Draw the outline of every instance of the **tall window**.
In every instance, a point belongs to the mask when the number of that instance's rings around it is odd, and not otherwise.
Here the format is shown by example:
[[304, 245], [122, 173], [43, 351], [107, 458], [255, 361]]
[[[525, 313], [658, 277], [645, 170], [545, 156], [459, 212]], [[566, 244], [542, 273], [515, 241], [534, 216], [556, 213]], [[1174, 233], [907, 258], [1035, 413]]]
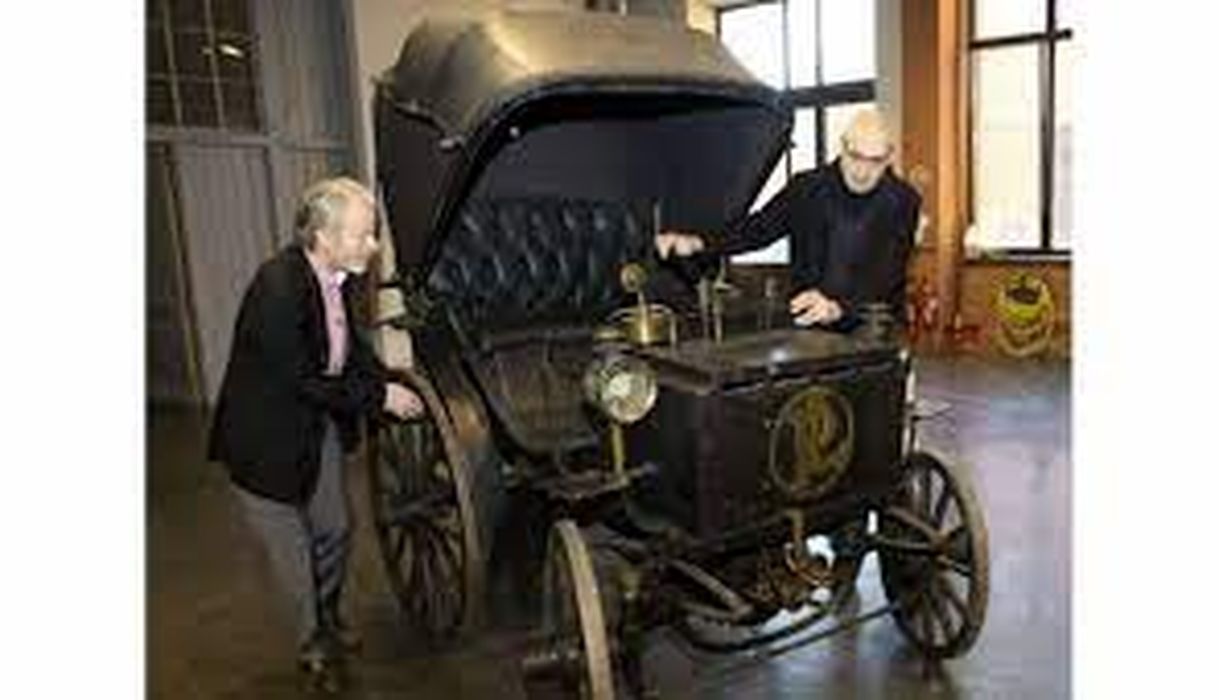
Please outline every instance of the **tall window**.
[[965, 242], [986, 249], [1019, 252], [1065, 252], [1070, 250], [1073, 223], [1071, 214], [1072, 108], [1070, 99], [1077, 47], [1072, 41], [1073, 3], [1069, 0], [974, 0], [970, 44], [971, 91], [971, 227]]
[[254, 35], [247, 0], [146, 0], [146, 122], [152, 125], [219, 128], [255, 132], [261, 125], [257, 99], [258, 94]]
[[[754, 210], [767, 202], [795, 172], [828, 162], [837, 156], [841, 134], [854, 112], [863, 107], [874, 105], [876, 72], [876, 1], [870, 0], [757, 0], [727, 4], [717, 11], [718, 34], [723, 44], [758, 78], [785, 92], [796, 111], [791, 145], [753, 204]], [[785, 263], [788, 259], [788, 243], [784, 238], [765, 250], [739, 257], [738, 261]]]

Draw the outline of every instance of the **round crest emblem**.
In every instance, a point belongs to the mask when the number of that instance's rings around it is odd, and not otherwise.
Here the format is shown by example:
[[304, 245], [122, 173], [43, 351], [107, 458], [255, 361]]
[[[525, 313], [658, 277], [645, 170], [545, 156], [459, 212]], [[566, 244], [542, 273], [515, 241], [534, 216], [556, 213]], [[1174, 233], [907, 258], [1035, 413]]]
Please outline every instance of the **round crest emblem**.
[[825, 493], [847, 469], [854, 452], [854, 417], [850, 402], [840, 393], [826, 386], [812, 386], [796, 394], [783, 405], [773, 422], [770, 435], [769, 472], [772, 483], [787, 496], [793, 498], [808, 498]]

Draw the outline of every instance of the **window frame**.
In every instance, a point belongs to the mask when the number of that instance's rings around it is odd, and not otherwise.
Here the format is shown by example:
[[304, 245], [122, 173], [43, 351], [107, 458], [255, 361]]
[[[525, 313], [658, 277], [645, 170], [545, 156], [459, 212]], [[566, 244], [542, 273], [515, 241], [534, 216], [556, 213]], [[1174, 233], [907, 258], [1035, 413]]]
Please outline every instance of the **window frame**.
[[976, 120], [974, 98], [974, 59], [978, 52], [992, 49], [1033, 45], [1038, 47], [1038, 90], [1039, 94], [1038, 139], [1039, 244], [1035, 247], [1021, 246], [982, 246], [983, 256], [1005, 256], [1044, 259], [1070, 258], [1073, 242], [1064, 247], [1053, 247], [1053, 223], [1057, 100], [1058, 46], [1060, 42], [1071, 40], [1074, 33], [1072, 28], [1058, 26], [1058, 0], [1045, 0], [1045, 23], [1040, 31], [979, 37], [976, 19], [978, 0], [969, 0], [967, 53], [968, 77], [965, 90], [968, 97], [966, 110], [967, 156], [966, 191], [969, 225], [974, 227], [976, 220], [974, 137]]
[[[199, 0], [204, 14], [204, 26], [176, 27], [171, 0], [147, 0], [145, 12], [145, 35], [153, 29], [147, 6], [156, 5], [159, 9], [159, 28], [163, 44], [165, 68], [163, 72], [152, 72], [150, 58], [145, 55], [144, 89], [154, 80], [165, 83], [169, 89], [172, 122], [151, 121], [145, 96], [145, 124], [150, 128], [180, 131], [229, 132], [244, 134], [258, 134], [265, 131], [267, 118], [260, 68], [262, 58], [251, 5], [248, 0], [242, 4], [247, 17], [246, 32], [218, 28], [213, 7], [215, 0]], [[207, 54], [207, 75], [188, 75], [179, 71], [176, 40], [179, 30], [202, 34], [209, 45], [215, 47], [227, 39], [243, 40], [249, 51], [250, 70], [248, 81], [224, 75], [215, 49]], [[182, 97], [182, 82], [206, 85], [212, 96], [215, 113], [215, 124], [186, 124]], [[247, 85], [252, 89], [253, 125], [237, 124], [226, 107], [226, 87]]]
[[[785, 86], [779, 90], [793, 111], [810, 108], [814, 109], [817, 138], [815, 145], [816, 161], [818, 167], [826, 164], [826, 107], [872, 102], [876, 102], [876, 78], [832, 83], [823, 83], [823, 50], [821, 12], [821, 0], [812, 0], [817, 18], [816, 57], [815, 64], [816, 86], [790, 87], [791, 78], [789, 37], [789, 0], [739, 0], [734, 2], [720, 4], [715, 7], [715, 29], [717, 41], [722, 37], [722, 18], [725, 13], [749, 7], [779, 4], [783, 9], [783, 31], [781, 36]], [[790, 153], [790, 142], [784, 150], [785, 181], [792, 177]]]
[[[877, 101], [877, 74], [868, 79], [830, 83], [823, 82], [824, 68], [823, 43], [822, 0], [812, 0], [816, 16], [815, 85], [791, 88], [791, 53], [789, 43], [789, 0], [738, 0], [733, 2], [725, 2], [715, 6], [715, 37], [722, 42], [722, 18], [725, 13], [750, 7], [776, 4], [782, 6], [782, 28], [783, 88], [777, 88], [794, 114], [803, 109], [813, 109], [816, 137], [814, 147], [816, 168], [827, 165], [827, 108]], [[782, 185], [786, 186], [794, 174], [791, 153], [794, 143], [789, 140], [781, 156], [784, 175]], [[749, 263], [754, 264], [790, 264], [790, 250], [787, 260], [781, 263]]]

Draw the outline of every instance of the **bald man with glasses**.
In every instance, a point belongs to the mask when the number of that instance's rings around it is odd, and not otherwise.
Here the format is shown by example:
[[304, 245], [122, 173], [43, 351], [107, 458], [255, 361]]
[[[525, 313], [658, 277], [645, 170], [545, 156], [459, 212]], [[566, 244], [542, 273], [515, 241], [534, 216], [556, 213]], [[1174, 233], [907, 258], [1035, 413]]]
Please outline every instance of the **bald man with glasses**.
[[881, 115], [871, 108], [857, 113], [843, 135], [841, 157], [817, 169], [799, 172], [762, 209], [730, 225], [726, 233], [666, 231], [656, 236], [655, 244], [661, 259], [704, 252], [731, 256], [765, 247], [785, 236], [790, 239], [792, 296], [788, 305], [796, 326], [816, 325], [842, 329], [852, 327], [863, 304], [886, 303], [899, 323], [904, 321], [906, 270], [919, 214], [920, 196], [891, 170], [894, 144]]

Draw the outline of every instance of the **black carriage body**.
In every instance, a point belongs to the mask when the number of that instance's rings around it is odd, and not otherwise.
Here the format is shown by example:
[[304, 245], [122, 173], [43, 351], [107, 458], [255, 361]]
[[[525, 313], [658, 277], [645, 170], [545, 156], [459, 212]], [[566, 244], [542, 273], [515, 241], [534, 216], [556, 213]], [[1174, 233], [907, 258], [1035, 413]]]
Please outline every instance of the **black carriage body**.
[[[575, 450], [603, 444], [606, 436], [582, 397], [581, 375], [596, 351], [592, 333], [611, 311], [631, 302], [617, 280], [622, 264], [649, 259], [653, 234], [660, 229], [722, 230], [744, 213], [784, 148], [792, 127], [792, 115], [778, 93], [753, 78], [714, 39], [694, 30], [636, 18], [584, 13], [495, 12], [476, 19], [426, 21], [408, 37], [396, 65], [379, 82], [375, 104], [378, 178], [393, 236], [394, 263], [409, 306], [417, 305], [423, 324], [414, 330], [416, 362], [443, 382], [450, 412], [477, 415], [477, 453], [552, 463]], [[700, 537], [725, 533], [794, 505], [804, 506], [819, 524], [884, 491], [899, 456], [906, 364], [896, 344], [863, 336], [792, 329], [735, 329], [723, 344], [694, 338], [697, 322], [687, 318], [677, 347], [643, 352], [658, 373], [663, 391], [651, 416], [628, 431], [632, 463], [656, 465], [655, 475], [640, 486], [641, 501]], [[853, 460], [832, 491], [792, 504], [767, 486], [768, 422], [787, 398], [813, 384], [831, 386], [848, 397], [858, 424]], [[662, 285], [654, 300], [674, 304]]]
[[[640, 503], [670, 519], [705, 543], [747, 541], [760, 529], [769, 529], [791, 509], [802, 511], [808, 532], [825, 532], [881, 501], [899, 480], [908, 365], [906, 354], [891, 340], [872, 338], [863, 329], [853, 334], [784, 328], [742, 334], [721, 341], [697, 340], [646, 353], [658, 373], [661, 390], [653, 413], [628, 431], [632, 461], [654, 466], [636, 488]], [[772, 475], [770, 447], [782, 407], [811, 387], [821, 387], [841, 395], [849, 405], [854, 424], [850, 458], [841, 474], [823, 489], [806, 495], [789, 493]]]
[[[971, 645], [984, 616], [987, 587], [986, 539], [976, 499], [956, 470], [924, 455], [904, 456], [909, 360], [899, 341], [866, 325], [848, 334], [772, 326], [774, 300], [740, 300], [745, 316], [725, 316], [725, 335], [710, 340], [704, 303], [692, 306], [689, 270], [647, 290], [648, 301], [674, 307], [679, 333], [674, 344], [610, 348], [598, 332], [612, 312], [634, 302], [621, 290], [619, 271], [629, 261], [663, 269], [652, 257], [654, 234], [662, 230], [728, 231], [743, 216], [787, 146], [793, 115], [778, 93], [753, 77], [712, 37], [677, 25], [602, 13], [506, 13], [422, 23], [408, 37], [397, 62], [378, 82], [374, 106], [377, 182], [391, 234], [393, 283], [405, 308], [396, 325], [410, 329], [414, 367], [401, 374], [424, 397], [425, 415], [413, 422], [376, 424], [369, 452], [374, 515], [380, 547], [399, 601], [421, 627], [437, 638], [478, 625], [488, 563], [512, 482], [544, 495], [563, 517], [551, 531], [545, 581], [568, 581], [542, 597], [579, 617], [546, 632], [555, 649], [538, 657], [542, 667], [582, 667], [597, 699], [613, 698], [609, 655], [638, 659], [640, 630], [690, 616], [752, 627], [828, 586], [841, 601], [867, 548], [881, 548], [883, 581], [903, 630], [932, 655], [955, 655]], [[592, 361], [608, 352], [632, 353], [654, 371], [660, 391], [650, 412], [634, 425], [614, 426], [585, 399], [583, 378]], [[938, 598], [964, 616], [959, 631], [937, 642], [902, 598], [927, 590], [927, 560], [943, 570], [968, 570], [968, 592]], [[836, 537], [833, 566], [807, 552], [807, 536], [819, 532]], [[877, 514], [878, 530], [866, 537], [860, 523], [869, 512]], [[611, 538], [585, 546], [583, 532]], [[929, 483], [944, 484], [933, 502]], [[729, 651], [739, 643], [702, 645]]]

